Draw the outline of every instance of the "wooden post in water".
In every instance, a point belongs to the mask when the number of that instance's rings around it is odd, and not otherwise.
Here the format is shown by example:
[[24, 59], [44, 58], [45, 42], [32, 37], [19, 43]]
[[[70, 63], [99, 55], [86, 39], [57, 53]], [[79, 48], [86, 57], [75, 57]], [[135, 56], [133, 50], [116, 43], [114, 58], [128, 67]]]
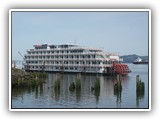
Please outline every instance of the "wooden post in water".
[[145, 87], [145, 86], [144, 82], [142, 82], [139, 75], [137, 75], [136, 78], [136, 103], [138, 107], [139, 105], [139, 100], [144, 97]]
[[139, 96], [144, 95], [144, 91], [145, 87], [144, 86], [144, 82], [142, 82], [139, 76], [138, 74], [136, 77], [136, 90], [137, 94], [141, 95]]
[[117, 75], [117, 80], [115, 84], [114, 85], [114, 95], [118, 96], [117, 97], [116, 103], [117, 101], [117, 103], [121, 103], [121, 96], [122, 88], [121, 81], [121, 77], [118, 73]]
[[114, 85], [114, 92], [117, 93], [121, 92], [122, 91], [121, 78], [121, 77], [118, 73], [117, 76], [117, 80], [115, 84]]

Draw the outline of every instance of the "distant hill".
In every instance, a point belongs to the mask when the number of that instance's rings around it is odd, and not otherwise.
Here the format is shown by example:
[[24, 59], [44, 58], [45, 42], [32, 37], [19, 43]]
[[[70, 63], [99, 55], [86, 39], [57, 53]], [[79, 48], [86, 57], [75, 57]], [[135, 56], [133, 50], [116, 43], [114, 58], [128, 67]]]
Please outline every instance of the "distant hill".
[[123, 63], [131, 63], [136, 59], [139, 57], [144, 60], [148, 60], [148, 56], [141, 56], [134, 54], [132, 55], [128, 55], [120, 56], [120, 58], [123, 58]]

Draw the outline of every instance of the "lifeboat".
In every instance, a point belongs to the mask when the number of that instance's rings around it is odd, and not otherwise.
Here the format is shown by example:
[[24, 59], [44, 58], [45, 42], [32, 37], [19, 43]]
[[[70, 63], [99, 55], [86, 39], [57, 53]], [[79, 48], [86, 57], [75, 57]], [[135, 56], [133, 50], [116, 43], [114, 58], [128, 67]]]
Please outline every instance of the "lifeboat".
[[120, 63], [114, 63], [113, 65], [113, 69], [115, 73], [122, 75], [129, 75], [127, 74], [131, 72], [131, 71], [128, 66], [128, 65]]

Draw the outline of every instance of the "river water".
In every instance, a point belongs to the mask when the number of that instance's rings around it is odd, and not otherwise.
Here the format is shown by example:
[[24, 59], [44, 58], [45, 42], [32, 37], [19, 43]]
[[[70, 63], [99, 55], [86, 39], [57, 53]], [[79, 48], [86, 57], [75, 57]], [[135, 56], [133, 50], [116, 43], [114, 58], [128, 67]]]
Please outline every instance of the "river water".
[[[128, 64], [128, 65], [132, 71], [129, 75], [121, 78], [122, 87], [122, 91], [118, 94], [114, 94], [114, 84], [117, 79], [117, 77], [111, 77], [100, 75], [87, 75], [65, 74], [62, 75], [58, 74], [49, 74], [47, 80], [46, 78], [46, 83], [41, 84], [37, 87], [23, 88], [13, 88], [11, 92], [11, 107], [12, 109], [17, 108], [34, 108], [38, 109], [41, 108], [43, 109], [50, 108], [54, 109], [61, 108], [65, 109], [70, 108], [82, 108], [93, 109], [91, 108], [102, 109], [100, 108], [107, 109], [148, 109], [149, 107], [149, 88], [148, 65], [140, 65]], [[145, 83], [145, 90], [144, 94], [138, 95], [136, 93], [136, 75], [140, 75], [141, 80]], [[81, 90], [79, 91], [70, 91], [69, 88], [70, 84], [75, 81], [78, 76], [81, 80]], [[91, 90], [91, 87], [95, 85], [94, 84], [97, 78], [100, 79], [100, 91], [96, 92]], [[56, 91], [54, 88], [55, 81], [59, 78], [60, 78], [60, 90]]]

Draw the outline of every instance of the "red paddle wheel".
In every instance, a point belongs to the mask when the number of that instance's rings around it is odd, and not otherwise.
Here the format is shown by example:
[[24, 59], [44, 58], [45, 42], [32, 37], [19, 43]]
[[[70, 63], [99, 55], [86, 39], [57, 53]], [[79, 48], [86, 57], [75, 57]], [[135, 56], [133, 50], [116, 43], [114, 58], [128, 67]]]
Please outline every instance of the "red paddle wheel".
[[113, 66], [114, 73], [115, 71], [117, 74], [124, 75], [129, 75], [127, 74], [131, 72], [131, 71], [128, 66], [129, 65], [118, 63], [114, 63]]

